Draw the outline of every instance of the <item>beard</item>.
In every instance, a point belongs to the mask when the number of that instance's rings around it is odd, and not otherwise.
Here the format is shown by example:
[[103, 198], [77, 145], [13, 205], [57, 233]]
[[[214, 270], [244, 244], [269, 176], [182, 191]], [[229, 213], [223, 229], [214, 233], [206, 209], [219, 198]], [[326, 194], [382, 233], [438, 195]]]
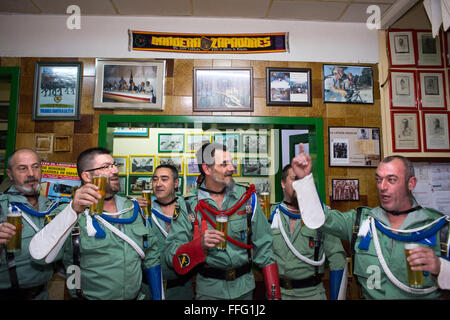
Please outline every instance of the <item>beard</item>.
[[[15, 184], [14, 186], [17, 190], [26, 195], [35, 195], [40, 193], [41, 185], [40, 185], [38, 180], [34, 178], [30, 178], [26, 180], [25, 180], [23, 184], [24, 185], [19, 185]], [[25, 184], [30, 183], [34, 183], [32, 182], [37, 182], [38, 184], [34, 187], [29, 187], [25, 186]]]
[[[230, 174], [225, 174], [223, 180], [218, 179], [216, 175], [213, 173], [211, 176], [214, 182], [223, 186], [230, 190], [231, 190], [234, 188], [235, 182], [233, 178], [232, 177], [232, 173]], [[225, 179], [226, 177], [230, 177], [230, 180], [226, 181]]]

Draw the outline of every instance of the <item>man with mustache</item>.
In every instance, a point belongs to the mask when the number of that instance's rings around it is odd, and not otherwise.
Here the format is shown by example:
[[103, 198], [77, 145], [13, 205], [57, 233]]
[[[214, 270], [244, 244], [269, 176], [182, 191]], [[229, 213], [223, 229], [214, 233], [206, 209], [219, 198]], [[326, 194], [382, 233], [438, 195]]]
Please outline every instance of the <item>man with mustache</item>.
[[[321, 203], [316, 191], [311, 171], [312, 164], [310, 156], [305, 154], [302, 144], [299, 153], [292, 161], [292, 166], [298, 179], [292, 184], [295, 189], [305, 225], [334, 235], [350, 242], [354, 260], [354, 273], [362, 288], [363, 296], [367, 299], [438, 299], [441, 293], [440, 289], [450, 289], [450, 268], [448, 248], [448, 218], [437, 210], [420, 207], [412, 194], [417, 182], [412, 163], [406, 158], [399, 155], [389, 156], [382, 160], [376, 170], [375, 181], [377, 186], [380, 206], [373, 208], [363, 207], [344, 213], [326, 208], [322, 209]], [[423, 288], [418, 288], [409, 286], [406, 262], [407, 260], [414, 271], [423, 271]], [[419, 243], [419, 247], [412, 249], [409, 258], [405, 257], [405, 243]]]
[[[206, 143], [197, 151], [196, 155], [201, 175], [198, 185], [198, 193], [186, 199], [187, 212], [179, 215], [178, 219], [172, 222], [172, 226], [166, 241], [166, 258], [168, 265], [172, 264], [176, 272], [183, 275], [193, 270], [198, 271], [196, 279], [196, 299], [200, 300], [221, 299], [252, 299], [253, 290], [255, 286], [255, 280], [252, 271], [252, 265], [262, 268], [266, 284], [268, 299], [280, 299], [280, 293], [277, 268], [272, 250], [272, 234], [267, 219], [264, 215], [257, 199], [253, 184], [248, 188], [235, 184], [232, 175], [234, 171], [231, 155], [223, 145], [218, 143]], [[228, 216], [227, 234], [215, 229], [218, 215]], [[226, 248], [215, 247], [220, 243], [226, 241]]]
[[[143, 270], [148, 277], [153, 299], [163, 298], [160, 259], [155, 231], [141, 211], [137, 201], [116, 194], [119, 190], [118, 169], [109, 150], [102, 148], [91, 148], [82, 152], [77, 159], [77, 169], [83, 185], [77, 190], [71, 202], [50, 223], [34, 236], [30, 244], [30, 255], [38, 261], [47, 263], [62, 257], [68, 272], [68, 277], [72, 276], [69, 270], [79, 270], [80, 281], [75, 280], [69, 289], [73, 298], [95, 300], [131, 300], [145, 298], [139, 293]], [[97, 202], [101, 197], [93, 183], [93, 175], [107, 175], [107, 181], [103, 215], [89, 213], [89, 206]]]
[[[40, 266], [32, 261], [28, 251], [29, 244], [33, 235], [40, 230], [51, 217], [57, 204], [47, 198], [40, 195], [41, 167], [40, 158], [36, 152], [30, 149], [24, 148], [15, 151], [8, 159], [8, 166], [6, 171], [13, 184], [5, 193], [0, 195], [0, 250], [1, 254], [0, 271], [0, 300], [9, 299], [49, 299], [47, 284], [53, 274], [53, 265]], [[5, 222], [9, 207], [22, 212], [22, 246], [20, 252], [7, 252], [6, 245], [17, 230], [12, 224]]]

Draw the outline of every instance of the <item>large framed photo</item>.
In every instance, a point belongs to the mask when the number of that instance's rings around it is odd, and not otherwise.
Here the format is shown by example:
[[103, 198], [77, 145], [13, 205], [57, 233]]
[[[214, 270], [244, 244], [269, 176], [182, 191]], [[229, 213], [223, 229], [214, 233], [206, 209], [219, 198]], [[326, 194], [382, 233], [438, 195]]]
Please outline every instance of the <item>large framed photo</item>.
[[388, 30], [388, 50], [390, 61], [391, 66], [398, 67], [408, 67], [415, 66], [416, 62], [415, 48], [414, 43], [414, 31], [410, 30]]
[[359, 201], [359, 179], [332, 179], [332, 201]]
[[158, 134], [158, 152], [164, 153], [177, 152], [184, 152], [184, 143], [185, 137], [183, 133], [181, 134], [162, 133]]
[[443, 67], [442, 45], [442, 41], [441, 32], [435, 39], [431, 31], [416, 31], [417, 39], [417, 44], [418, 50], [417, 67]]
[[267, 153], [268, 151], [268, 137], [267, 133], [245, 133], [241, 135], [242, 139], [242, 152], [247, 153]]
[[34, 88], [32, 119], [35, 120], [79, 120], [80, 116], [80, 105], [82, 70], [82, 62], [42, 62], [38, 61], [35, 65]]
[[155, 168], [155, 156], [153, 155], [130, 155], [130, 163], [129, 174], [132, 175], [136, 174], [143, 175], [148, 175], [152, 174]]
[[439, 152], [446, 152], [450, 151], [450, 138], [449, 134], [450, 112], [444, 111], [422, 111], [423, 134], [424, 146], [424, 151]]
[[186, 152], [192, 152], [192, 153], [196, 152], [201, 148], [203, 144], [211, 142], [212, 136], [211, 134], [197, 133], [187, 133], [186, 136]]
[[329, 165], [335, 167], [375, 167], [379, 164], [381, 155], [380, 150], [380, 129], [373, 127], [329, 127]]
[[312, 106], [311, 79], [311, 69], [291, 68], [272, 68], [268, 67], [266, 70], [266, 105], [271, 106]]
[[417, 98], [416, 94], [417, 90], [416, 85], [416, 72], [414, 71], [392, 69], [390, 73], [390, 99], [391, 109], [417, 109]]
[[341, 103], [364, 104], [374, 104], [373, 83], [373, 71], [371, 67], [363, 66], [333, 65], [329, 65], [323, 64], [323, 95], [325, 103]]
[[96, 76], [94, 102], [94, 108], [132, 109], [153, 110], [164, 110], [164, 100], [165, 60], [143, 61], [100, 59], [96, 59]]
[[269, 170], [270, 162], [268, 158], [243, 158], [242, 167], [242, 171], [241, 169], [242, 176], [268, 176], [269, 172]]
[[446, 101], [445, 76], [443, 71], [434, 71], [418, 71], [419, 85], [419, 105], [420, 109], [434, 110], [447, 108]]
[[391, 114], [392, 145], [393, 152], [421, 152], [420, 130], [419, 121], [419, 116], [417, 111], [392, 111]]
[[168, 164], [173, 166], [177, 169], [178, 173], [178, 174], [182, 175], [184, 172], [183, 168], [184, 170], [183, 156], [158, 156], [158, 166], [164, 164]]
[[193, 76], [194, 81], [193, 88], [193, 111], [253, 111], [253, 68], [222, 68], [194, 67]]

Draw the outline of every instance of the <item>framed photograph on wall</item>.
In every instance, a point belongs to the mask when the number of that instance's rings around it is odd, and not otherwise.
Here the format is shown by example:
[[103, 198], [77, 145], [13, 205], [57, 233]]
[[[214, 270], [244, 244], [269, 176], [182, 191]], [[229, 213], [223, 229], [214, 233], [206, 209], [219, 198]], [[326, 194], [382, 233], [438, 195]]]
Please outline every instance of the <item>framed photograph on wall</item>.
[[332, 201], [359, 201], [359, 179], [332, 179]]
[[380, 144], [380, 129], [373, 127], [328, 127], [329, 136], [329, 163], [330, 167], [377, 167], [381, 159]]
[[96, 59], [96, 73], [94, 103], [94, 108], [130, 109], [153, 110], [164, 110], [164, 100], [165, 60], [125, 60], [103, 59]]
[[242, 139], [242, 152], [247, 153], [267, 153], [268, 151], [268, 137], [267, 133], [259, 133], [259, 132], [254, 134], [252, 133], [244, 133], [241, 135]]
[[374, 104], [373, 77], [373, 71], [371, 67], [365, 66], [335, 65], [329, 65], [323, 64], [323, 99], [324, 103], [340, 103], [363, 104]]
[[190, 152], [194, 153], [198, 150], [200, 149], [203, 144], [211, 142], [212, 136], [211, 134], [199, 133], [187, 133], [186, 136], [186, 152]]
[[312, 106], [311, 79], [311, 69], [293, 68], [274, 68], [268, 67], [266, 70], [266, 105], [271, 106]]
[[242, 176], [268, 176], [269, 172], [270, 160], [267, 158], [243, 158], [242, 163], [242, 171], [241, 169]]
[[240, 137], [239, 133], [215, 133], [214, 132], [213, 137], [214, 142], [220, 143], [226, 146], [227, 150], [230, 152], [239, 152], [240, 148]]
[[434, 110], [445, 109], [447, 108], [445, 82], [445, 76], [443, 71], [434, 71], [418, 71], [419, 85], [419, 109]]
[[155, 156], [153, 155], [130, 155], [129, 158], [129, 174], [132, 175], [136, 174], [143, 175], [148, 175], [152, 174], [155, 168]]
[[388, 51], [389, 55], [390, 65], [394, 67], [410, 67], [415, 66], [416, 62], [415, 48], [414, 41], [414, 30], [388, 30]]
[[152, 176], [144, 175], [146, 176], [141, 176], [135, 175], [137, 176], [129, 176], [129, 179], [128, 194], [133, 195], [141, 195], [143, 190], [152, 190]]
[[119, 172], [119, 175], [125, 175], [127, 174], [128, 166], [128, 156], [121, 156], [113, 155], [113, 158], [116, 163], [116, 166]]
[[417, 109], [417, 98], [416, 94], [417, 90], [416, 83], [416, 72], [407, 70], [392, 69], [390, 73], [390, 99], [391, 109]]
[[253, 111], [253, 68], [222, 68], [194, 67], [193, 74], [193, 111]]
[[159, 133], [158, 136], [158, 152], [164, 153], [177, 152], [184, 152], [184, 147], [185, 137], [183, 133], [179, 134], [165, 133]]
[[184, 179], [184, 177], [183, 176], [179, 176], [179, 181], [178, 185], [176, 189], [176, 195], [183, 195]]
[[185, 171], [187, 176], [198, 176], [200, 173], [197, 160], [195, 156], [191, 157], [186, 157], [186, 171]]
[[435, 39], [433, 36], [431, 31], [416, 31], [417, 39], [417, 44], [418, 50], [417, 59], [417, 67], [443, 67], [442, 42], [441, 32]]
[[158, 166], [162, 164], [169, 164], [175, 166], [177, 169], [179, 174], [181, 175], [184, 173], [184, 169], [183, 156], [158, 156]]
[[422, 121], [423, 129], [424, 151], [435, 152], [446, 152], [450, 151], [450, 138], [449, 134], [450, 112], [446, 111], [422, 111]]
[[120, 188], [118, 194], [121, 195], [127, 195], [128, 181], [128, 176], [124, 175], [120, 175], [118, 178], [119, 180], [119, 184]]
[[80, 104], [82, 76], [82, 62], [43, 62], [39, 61], [35, 64], [34, 87], [32, 120], [79, 120], [80, 116]]
[[420, 130], [419, 121], [419, 116], [417, 111], [392, 111], [391, 114], [392, 145], [393, 152], [421, 152]]

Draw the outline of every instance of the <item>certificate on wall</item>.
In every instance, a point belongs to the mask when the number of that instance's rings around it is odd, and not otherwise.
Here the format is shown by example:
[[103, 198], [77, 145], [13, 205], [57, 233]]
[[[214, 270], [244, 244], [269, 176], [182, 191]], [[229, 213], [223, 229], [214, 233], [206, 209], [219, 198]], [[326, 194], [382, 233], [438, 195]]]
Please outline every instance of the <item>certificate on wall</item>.
[[329, 153], [330, 166], [357, 167], [377, 167], [380, 161], [380, 128], [364, 127], [329, 127], [329, 144], [330, 148]]

